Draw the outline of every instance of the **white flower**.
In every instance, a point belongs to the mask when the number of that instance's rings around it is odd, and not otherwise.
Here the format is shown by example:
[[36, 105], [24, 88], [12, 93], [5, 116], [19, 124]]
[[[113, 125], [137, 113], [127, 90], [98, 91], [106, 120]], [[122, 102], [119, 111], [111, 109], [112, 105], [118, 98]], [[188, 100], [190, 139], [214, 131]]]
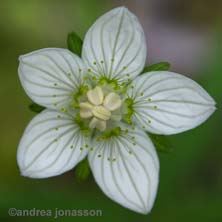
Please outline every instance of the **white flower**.
[[36, 116], [27, 127], [19, 145], [17, 159], [22, 175], [33, 178], [44, 178], [59, 175], [73, 168], [87, 155], [95, 180], [106, 195], [123, 206], [137, 212], [145, 214], [151, 211], [157, 192], [159, 169], [159, 162], [154, 146], [145, 131], [153, 133], [169, 135], [185, 131], [194, 128], [206, 120], [215, 111], [215, 102], [202, 87], [190, 79], [179, 74], [163, 71], [148, 72], [138, 77], [144, 67], [146, 59], [146, 45], [143, 30], [136, 17], [123, 6], [110, 11], [98, 19], [89, 30], [86, 35], [83, 44], [82, 59], [65, 49], [50, 48], [36, 51], [20, 57], [19, 76], [23, 87], [30, 98], [35, 102], [45, 107], [45, 111]]

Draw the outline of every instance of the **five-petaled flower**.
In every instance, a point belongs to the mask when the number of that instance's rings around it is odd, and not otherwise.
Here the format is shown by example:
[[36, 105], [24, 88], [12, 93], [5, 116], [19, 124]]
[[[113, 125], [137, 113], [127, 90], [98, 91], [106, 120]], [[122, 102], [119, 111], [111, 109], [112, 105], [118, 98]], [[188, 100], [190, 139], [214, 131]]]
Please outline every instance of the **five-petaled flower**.
[[192, 80], [182, 75], [166, 71], [154, 71], [139, 75], [144, 67], [146, 59], [146, 43], [143, 30], [136, 17], [124, 7], [119, 7], [108, 12], [98, 19], [87, 32], [83, 43], [82, 58], [65, 49], [49, 48], [36, 51], [20, 57], [19, 72], [20, 80], [28, 96], [36, 103], [46, 107], [44, 111], [37, 115], [30, 123], [26, 129], [19, 145], [17, 159], [22, 175], [33, 178], [44, 178], [59, 175], [71, 169], [87, 156], [95, 180], [106, 195], [123, 206], [139, 213], [147, 214], [152, 208], [157, 192], [159, 172], [159, 161], [154, 147], [146, 132], [167, 135], [179, 133], [196, 127], [206, 120], [215, 110], [215, 102], [204, 89]]

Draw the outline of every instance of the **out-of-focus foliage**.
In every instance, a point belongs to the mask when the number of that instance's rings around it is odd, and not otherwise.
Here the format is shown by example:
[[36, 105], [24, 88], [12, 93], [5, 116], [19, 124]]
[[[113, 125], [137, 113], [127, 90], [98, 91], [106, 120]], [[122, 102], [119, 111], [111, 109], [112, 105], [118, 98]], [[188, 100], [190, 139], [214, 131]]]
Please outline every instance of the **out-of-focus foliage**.
[[75, 171], [76, 179], [81, 182], [87, 180], [85, 179], [89, 178], [91, 172], [89, 164], [87, 158], [83, 160], [75, 167]]
[[83, 42], [82, 41], [80, 37], [74, 32], [72, 32], [68, 34], [67, 41], [67, 45], [69, 50], [81, 57], [82, 47]]
[[143, 69], [142, 74], [147, 72], [154, 71], [164, 71], [169, 70], [170, 66], [170, 63], [166, 62], [161, 62], [156, 64], [155, 64], [148, 66], [147, 66]]
[[173, 149], [172, 145], [169, 140], [167, 136], [163, 135], [159, 135], [150, 133], [147, 133], [149, 137], [152, 141], [157, 151], [160, 152], [169, 153], [173, 151]]
[[39, 113], [45, 109], [44, 107], [39, 105], [35, 103], [31, 103], [29, 106], [29, 109], [34, 112], [37, 113]]

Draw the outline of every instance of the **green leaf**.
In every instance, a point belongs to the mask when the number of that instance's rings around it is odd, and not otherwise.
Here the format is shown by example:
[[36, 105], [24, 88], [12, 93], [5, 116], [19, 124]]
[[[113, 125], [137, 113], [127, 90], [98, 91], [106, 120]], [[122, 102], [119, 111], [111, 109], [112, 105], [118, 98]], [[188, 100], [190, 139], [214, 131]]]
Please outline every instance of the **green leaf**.
[[152, 141], [155, 147], [158, 152], [162, 152], [169, 153], [173, 151], [173, 148], [169, 140], [166, 136], [162, 135], [158, 135], [150, 133], [147, 132], [147, 133], [149, 137]]
[[169, 70], [170, 66], [170, 63], [166, 62], [161, 62], [159, 63], [158, 63], [148, 66], [144, 68], [141, 74], [152, 71], [164, 71]]
[[69, 50], [81, 57], [82, 47], [83, 42], [79, 36], [74, 32], [72, 32], [68, 34], [67, 41], [67, 45]]
[[29, 105], [29, 109], [34, 112], [37, 113], [39, 113], [45, 109], [46, 108], [35, 103], [33, 103]]
[[86, 158], [83, 160], [76, 166], [75, 171], [75, 175], [78, 181], [80, 182], [84, 181], [89, 177], [91, 172], [90, 169], [89, 164], [87, 158]]

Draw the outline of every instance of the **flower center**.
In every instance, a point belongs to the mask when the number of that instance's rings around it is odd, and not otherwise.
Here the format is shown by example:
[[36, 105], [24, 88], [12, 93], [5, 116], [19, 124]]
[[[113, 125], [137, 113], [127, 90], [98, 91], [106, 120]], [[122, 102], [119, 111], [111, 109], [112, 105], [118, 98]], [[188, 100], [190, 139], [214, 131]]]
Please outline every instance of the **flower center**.
[[88, 101], [79, 103], [80, 111], [80, 117], [84, 119], [90, 119], [89, 126], [91, 129], [96, 128], [101, 131], [105, 130], [107, 126], [107, 121], [111, 119], [120, 120], [121, 116], [117, 115], [117, 113], [116, 113], [121, 106], [122, 102], [120, 97], [117, 93], [111, 92], [106, 95], [104, 95], [104, 93], [101, 87], [97, 86], [95, 88], [90, 90], [86, 93]]

